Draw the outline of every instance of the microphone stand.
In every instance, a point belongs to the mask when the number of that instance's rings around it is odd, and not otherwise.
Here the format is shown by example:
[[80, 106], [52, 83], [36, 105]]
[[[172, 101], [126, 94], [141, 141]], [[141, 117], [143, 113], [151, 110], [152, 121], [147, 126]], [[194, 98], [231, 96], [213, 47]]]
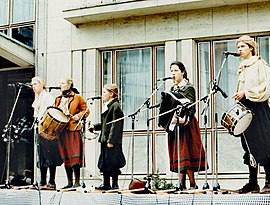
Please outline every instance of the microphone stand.
[[1, 188], [6, 187], [4, 188], [10, 189], [11, 187], [10, 181], [9, 180], [10, 164], [10, 160], [11, 142], [11, 134], [12, 124], [12, 120], [14, 113], [18, 100], [19, 97], [22, 89], [22, 85], [20, 85], [19, 88], [15, 101], [13, 105], [7, 125], [5, 126], [7, 131], [6, 134], [7, 137], [6, 142], [7, 143], [6, 146], [7, 165], [6, 170], [6, 178], [5, 185], [1, 185]]
[[221, 73], [222, 71], [229, 54], [225, 53], [224, 56], [225, 56], [216, 77], [215, 78], [212, 83], [212, 89], [214, 96], [214, 103], [215, 123], [214, 129], [215, 147], [216, 154], [215, 157], [216, 161], [215, 165], [215, 171], [213, 171], [213, 175], [215, 172], [216, 176], [216, 180], [213, 186], [213, 191], [216, 191], [220, 189], [220, 186], [218, 182], [218, 135], [217, 130], [218, 120], [218, 116], [216, 110], [216, 99], [215, 94], [219, 91], [225, 99], [226, 98], [228, 97], [226, 93], [218, 86], [220, 79]]
[[[150, 118], [149, 110], [155, 108], [159, 106], [159, 104], [151, 106], [150, 105], [150, 100], [153, 95], [157, 93], [157, 92], [160, 88], [160, 87], [164, 85], [165, 81], [164, 79], [162, 82], [159, 86], [155, 86], [155, 89], [146, 100], [142, 105], [141, 108], [144, 105], [146, 105], [147, 111], [147, 146], [147, 175], [146, 180], [147, 178], [147, 184], [146, 182], [145, 188], [152, 193], [155, 193], [151, 190], [151, 186], [150, 184], [151, 180], [150, 173], [150, 120], [151, 122], [152, 118]], [[152, 161], [152, 175], [154, 174], [153, 165], [153, 158]]]
[[[153, 189], [152, 191], [151, 189], [150, 180], [151, 182], [150, 171], [150, 123], [151, 119], [148, 117], [150, 116], [149, 111], [150, 109], [156, 107], [154, 106], [150, 106], [150, 101], [152, 97], [160, 88], [160, 87], [164, 85], [165, 81], [164, 79], [161, 84], [157, 87], [155, 89], [145, 101], [138, 109], [135, 113], [136, 114], [140, 112], [141, 108], [145, 105], [146, 105], [147, 111], [146, 116], [147, 114], [147, 178], [146, 176], [147, 182], [145, 186], [145, 189], [151, 193], [154, 193]], [[134, 132], [133, 130], [132, 139], [132, 144], [134, 143]], [[133, 117], [131, 116], [132, 118], [132, 123], [134, 123], [133, 121], [134, 121]], [[134, 124], [132, 125], [132, 129], [134, 128]], [[134, 153], [133, 155], [132, 159], [134, 157]], [[153, 171], [152, 169], [152, 173], [153, 175]], [[133, 148], [134, 150], [134, 148], [132, 145]], [[133, 170], [132, 171], [133, 173]]]
[[85, 137], [86, 139], [85, 134], [86, 133], [85, 130], [86, 119], [85, 117], [86, 113], [88, 110], [88, 108], [87, 108], [78, 122], [75, 128], [74, 127], [74, 132], [77, 129], [80, 124], [81, 124], [81, 133], [83, 145], [82, 156], [82, 179], [81, 186], [84, 190], [86, 188], [85, 181], [84, 183], [85, 173]]
[[206, 96], [201, 99], [202, 100], [199, 100], [204, 102], [204, 106], [203, 110], [201, 114], [202, 115], [204, 116], [204, 124], [205, 140], [205, 182], [203, 186], [203, 190], [208, 189], [209, 189], [209, 185], [207, 181], [207, 165], [208, 167], [207, 163], [208, 159], [207, 161], [207, 150], [208, 152], [207, 143], [207, 113], [209, 106], [210, 94]]

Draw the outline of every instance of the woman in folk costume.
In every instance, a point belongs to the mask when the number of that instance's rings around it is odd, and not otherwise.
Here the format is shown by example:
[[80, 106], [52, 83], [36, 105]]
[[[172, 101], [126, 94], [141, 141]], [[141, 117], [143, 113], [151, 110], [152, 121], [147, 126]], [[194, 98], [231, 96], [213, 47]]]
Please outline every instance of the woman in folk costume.
[[239, 193], [260, 192], [260, 188], [257, 179], [258, 164], [251, 165], [250, 160], [250, 155], [255, 158], [256, 162], [263, 166], [266, 174], [265, 185], [261, 192], [262, 193], [270, 193], [270, 109], [268, 103], [270, 92], [270, 75], [269, 68], [266, 63], [261, 57], [257, 55], [256, 43], [250, 36], [244, 35], [238, 39], [237, 44], [238, 51], [242, 60], [240, 63], [238, 71], [238, 85], [237, 90], [233, 97], [236, 101], [240, 101], [244, 105], [253, 112], [253, 117], [251, 123], [241, 136], [241, 140], [242, 146], [245, 152], [244, 157], [244, 164], [247, 164], [249, 168], [249, 182], [240, 189], [239, 188]]
[[[50, 189], [55, 190], [56, 188], [55, 178], [56, 170], [56, 166], [61, 166], [63, 162], [59, 152], [58, 143], [58, 139], [48, 140], [39, 135], [37, 129], [36, 125], [37, 142], [38, 162], [38, 166], [40, 170], [41, 176], [40, 184], [40, 189]], [[34, 109], [34, 114], [35, 122], [39, 122], [42, 118], [48, 107], [54, 105], [54, 98], [45, 89], [45, 82], [39, 77], [34, 77], [31, 82], [33, 90], [35, 94], [35, 99], [32, 105]], [[50, 176], [47, 184], [47, 169], [49, 168]]]
[[[118, 182], [118, 177], [121, 173], [120, 168], [124, 167], [126, 163], [124, 155], [122, 149], [122, 145], [123, 129], [124, 121], [125, 120], [121, 119], [124, 115], [119, 103], [118, 96], [118, 88], [116, 84], [105, 84], [103, 90], [102, 98], [104, 102], [103, 108], [101, 116], [101, 123], [96, 124], [91, 127], [89, 131], [97, 130], [101, 130], [99, 141], [101, 144], [101, 151], [98, 163], [98, 167], [103, 174], [103, 184], [96, 188], [103, 190], [116, 189], [119, 189]], [[112, 177], [112, 187], [110, 181], [110, 177]]]
[[[168, 133], [168, 146], [170, 162], [170, 170], [173, 172], [178, 172], [178, 152], [180, 148], [180, 162], [181, 184], [184, 190], [186, 188], [186, 175], [188, 175], [190, 183], [190, 189], [194, 189], [198, 188], [196, 184], [194, 176], [194, 172], [202, 171], [205, 170], [205, 152], [202, 143], [200, 134], [200, 130], [198, 122], [195, 116], [195, 105], [185, 110], [185, 115], [179, 114], [174, 114], [170, 123], [169, 129], [165, 129]], [[195, 90], [193, 86], [189, 81], [187, 77], [187, 72], [185, 66], [180, 62], [176, 61], [171, 63], [170, 68], [171, 73], [174, 79], [174, 86], [170, 90], [170, 91], [183, 100], [183, 99], [188, 100], [193, 104], [196, 100], [195, 94]], [[179, 122], [180, 143], [180, 147], [178, 147], [177, 138], [178, 137], [177, 126], [174, 126]]]
[[[59, 84], [62, 94], [56, 98], [55, 106], [61, 109], [65, 115], [69, 116], [70, 120], [68, 123], [67, 127], [64, 132], [60, 135], [59, 140], [59, 147], [60, 153], [64, 162], [68, 183], [64, 188], [79, 187], [80, 185], [80, 167], [82, 166], [83, 150], [83, 143], [81, 133], [81, 125], [77, 126], [77, 125], [82, 117], [87, 117], [90, 112], [87, 106], [86, 102], [82, 96], [81, 96], [76, 88], [74, 88], [73, 79], [66, 78], [61, 80]], [[73, 186], [73, 171], [75, 176], [75, 182]]]

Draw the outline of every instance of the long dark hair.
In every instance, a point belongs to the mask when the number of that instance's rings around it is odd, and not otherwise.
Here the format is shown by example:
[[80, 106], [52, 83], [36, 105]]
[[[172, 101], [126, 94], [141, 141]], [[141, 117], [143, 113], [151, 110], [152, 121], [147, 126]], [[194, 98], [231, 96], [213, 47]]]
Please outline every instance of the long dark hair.
[[188, 80], [189, 80], [187, 76], [187, 72], [185, 67], [183, 63], [179, 61], [173, 61], [170, 65], [170, 69], [173, 65], [177, 65], [181, 72], [185, 72], [184, 73], [183, 77]]

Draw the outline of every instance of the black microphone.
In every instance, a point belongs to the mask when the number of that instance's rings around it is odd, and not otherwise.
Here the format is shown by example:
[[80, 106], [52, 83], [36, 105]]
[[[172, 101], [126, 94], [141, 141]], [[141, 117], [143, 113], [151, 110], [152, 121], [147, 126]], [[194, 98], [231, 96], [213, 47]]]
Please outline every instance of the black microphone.
[[174, 77], [163, 77], [165, 78], [160, 78], [156, 80], [158, 81], [165, 81], [169, 79], [174, 79]]
[[236, 57], [239, 57], [241, 55], [239, 53], [235, 53], [227, 51], [222, 52], [226, 55], [232, 55]]
[[62, 89], [58, 86], [46, 86], [46, 88], [50, 90], [54, 89], [58, 90]]
[[88, 100], [89, 99], [93, 100], [97, 99], [101, 99], [103, 97], [101, 96], [93, 96], [95, 97], [90, 97], [86, 99]]
[[16, 86], [20, 87], [19, 86], [30, 88], [32, 89], [32, 87], [31, 83], [24, 83], [18, 82], [17, 81]]

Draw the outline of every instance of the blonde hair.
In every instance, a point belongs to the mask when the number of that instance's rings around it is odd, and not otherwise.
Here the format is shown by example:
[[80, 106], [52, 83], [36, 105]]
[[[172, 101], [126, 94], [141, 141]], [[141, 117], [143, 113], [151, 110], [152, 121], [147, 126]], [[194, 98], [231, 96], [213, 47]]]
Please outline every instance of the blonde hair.
[[237, 41], [237, 45], [239, 42], [242, 42], [248, 45], [248, 46], [253, 48], [252, 53], [253, 56], [256, 56], [257, 54], [257, 45], [255, 41], [251, 37], [247, 35], [245, 35], [241, 36]]
[[105, 89], [112, 93], [113, 93], [113, 98], [118, 98], [118, 86], [115, 84], [105, 84], [104, 87]]
[[70, 89], [74, 87], [73, 79], [72, 79], [68, 77], [65, 77], [60, 80], [61, 81], [66, 82], [68, 86], [69, 90]]
[[43, 89], [46, 89], [46, 84], [44, 80], [40, 77], [36, 76], [37, 77], [33, 77], [31, 81], [37, 81], [42, 85]]

